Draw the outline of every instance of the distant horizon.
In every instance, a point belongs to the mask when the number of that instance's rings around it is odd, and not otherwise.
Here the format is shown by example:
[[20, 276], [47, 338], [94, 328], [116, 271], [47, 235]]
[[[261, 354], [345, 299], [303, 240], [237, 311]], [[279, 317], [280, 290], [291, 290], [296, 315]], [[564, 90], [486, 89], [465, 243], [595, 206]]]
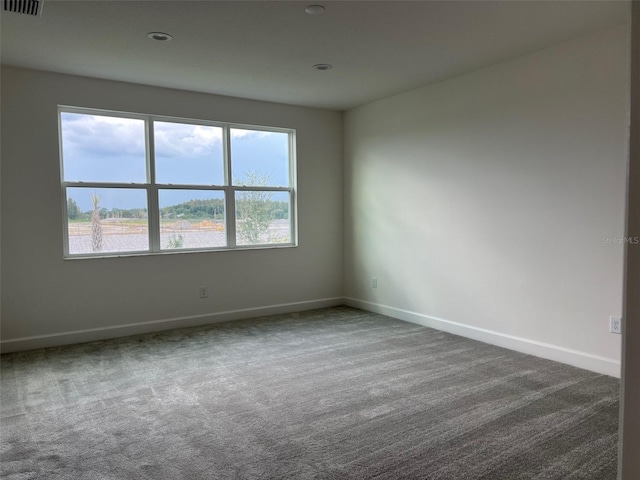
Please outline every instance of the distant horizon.
[[[109, 189], [103, 189], [88, 187], [69, 187], [68, 190], [76, 191], [74, 195], [67, 195], [67, 202], [72, 199], [78, 207], [79, 212], [83, 215], [89, 215], [93, 212], [92, 195], [97, 194], [99, 198], [98, 210], [105, 210], [111, 213], [115, 211], [126, 211], [139, 210], [147, 213], [148, 209], [147, 205], [126, 207], [118, 206], [107, 207], [103, 205], [104, 191]], [[160, 195], [160, 199], [159, 206], [160, 210], [194, 202], [211, 200], [221, 202], [224, 206], [224, 192], [218, 191], [188, 191], [192, 193], [202, 193], [201, 198], [190, 198], [186, 200], [181, 199], [188, 194], [181, 190], [172, 189], [160, 191], [161, 194], [168, 194], [174, 197], [174, 201], [162, 201], [162, 195]], [[270, 192], [270, 196], [269, 201], [276, 203], [289, 203], [288, 192]], [[91, 205], [87, 208], [82, 208], [80, 204], [77, 200], [79, 194], [78, 190], [86, 190], [86, 196], [90, 199]], [[141, 190], [119, 189], [121, 194], [122, 192], [131, 196], [139, 196], [145, 192]], [[215, 195], [205, 195], [210, 193]], [[122, 197], [117, 200], [122, 201]], [[146, 202], [146, 195], [144, 199]], [[127, 201], [134, 201], [130, 199]]]

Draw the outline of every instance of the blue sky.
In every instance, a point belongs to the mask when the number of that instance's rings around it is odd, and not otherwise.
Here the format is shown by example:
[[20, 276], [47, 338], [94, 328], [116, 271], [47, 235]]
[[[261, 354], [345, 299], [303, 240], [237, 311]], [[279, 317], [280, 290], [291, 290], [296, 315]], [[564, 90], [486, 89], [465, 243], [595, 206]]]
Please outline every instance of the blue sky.
[[[66, 181], [144, 183], [146, 179], [144, 124], [143, 120], [62, 112], [62, 134], [64, 177]], [[154, 141], [156, 153], [156, 178], [158, 183], [219, 185], [223, 184], [224, 172], [222, 144], [222, 128], [169, 122], [154, 122]], [[231, 145], [232, 167], [234, 182], [241, 183], [247, 172], [255, 172], [268, 179], [271, 186], [288, 186], [288, 137], [285, 133], [238, 129], [231, 129]], [[107, 208], [140, 208], [145, 203], [138, 190], [128, 192], [122, 189], [101, 189], [101, 206]], [[186, 200], [219, 197], [208, 192], [181, 190], [163, 196], [165, 202], [180, 203]], [[89, 196], [94, 189], [77, 188], [69, 191], [69, 196], [75, 200], [83, 212], [92, 208]]]

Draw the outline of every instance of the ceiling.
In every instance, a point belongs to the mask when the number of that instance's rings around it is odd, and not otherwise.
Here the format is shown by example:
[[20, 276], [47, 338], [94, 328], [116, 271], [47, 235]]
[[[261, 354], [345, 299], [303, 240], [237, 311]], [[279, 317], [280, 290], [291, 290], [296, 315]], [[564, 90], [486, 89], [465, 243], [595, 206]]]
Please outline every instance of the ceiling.
[[[624, 1], [319, 1], [283, 1], [85, 0], [81, 1], [45, 0], [41, 17], [3, 12], [1, 22], [2, 64], [87, 76], [299, 105], [343, 110], [498, 62], [628, 21], [630, 4]], [[175, 38], [168, 42], [153, 41], [145, 36], [152, 31], [168, 32]], [[318, 16], [305, 13], [305, 6], [321, 3], [327, 10]], [[335, 68], [325, 71], [313, 70], [312, 64], [331, 63]]]

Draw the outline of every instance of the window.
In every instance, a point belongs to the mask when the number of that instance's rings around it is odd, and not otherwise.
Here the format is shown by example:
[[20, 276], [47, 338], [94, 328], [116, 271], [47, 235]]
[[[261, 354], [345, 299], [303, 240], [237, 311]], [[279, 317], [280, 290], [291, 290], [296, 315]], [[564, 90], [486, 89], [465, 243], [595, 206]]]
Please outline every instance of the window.
[[295, 246], [295, 132], [291, 130], [64, 107], [60, 107], [59, 114], [61, 157], [61, 172], [65, 218], [65, 257], [91, 256], [285, 246]]

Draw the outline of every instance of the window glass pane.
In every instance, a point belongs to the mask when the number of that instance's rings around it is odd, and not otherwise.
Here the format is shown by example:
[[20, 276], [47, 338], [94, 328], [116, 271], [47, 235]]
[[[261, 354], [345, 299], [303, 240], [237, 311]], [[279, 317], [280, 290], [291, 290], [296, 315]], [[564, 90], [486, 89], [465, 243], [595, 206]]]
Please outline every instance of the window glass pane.
[[289, 192], [251, 191], [238, 191], [235, 198], [236, 208], [236, 244], [241, 245], [250, 245], [291, 243], [290, 202]]
[[95, 115], [61, 112], [62, 151], [65, 181], [106, 182], [145, 183], [147, 178], [145, 144], [145, 127], [144, 120]]
[[154, 133], [156, 164], [156, 182], [161, 184], [210, 185], [224, 185], [223, 149], [222, 144], [222, 128], [217, 127], [155, 121], [154, 126]]
[[285, 187], [289, 186], [289, 134], [280, 132], [270, 132], [232, 128], [230, 132], [231, 136], [231, 158], [233, 181], [234, 185], [255, 186], [280, 186]]
[[146, 189], [68, 187], [67, 192], [67, 206], [69, 250], [70, 255], [116, 252], [149, 251], [149, 244]]
[[224, 191], [166, 189], [159, 191], [161, 249], [191, 249], [221, 247], [226, 246], [225, 210]]

